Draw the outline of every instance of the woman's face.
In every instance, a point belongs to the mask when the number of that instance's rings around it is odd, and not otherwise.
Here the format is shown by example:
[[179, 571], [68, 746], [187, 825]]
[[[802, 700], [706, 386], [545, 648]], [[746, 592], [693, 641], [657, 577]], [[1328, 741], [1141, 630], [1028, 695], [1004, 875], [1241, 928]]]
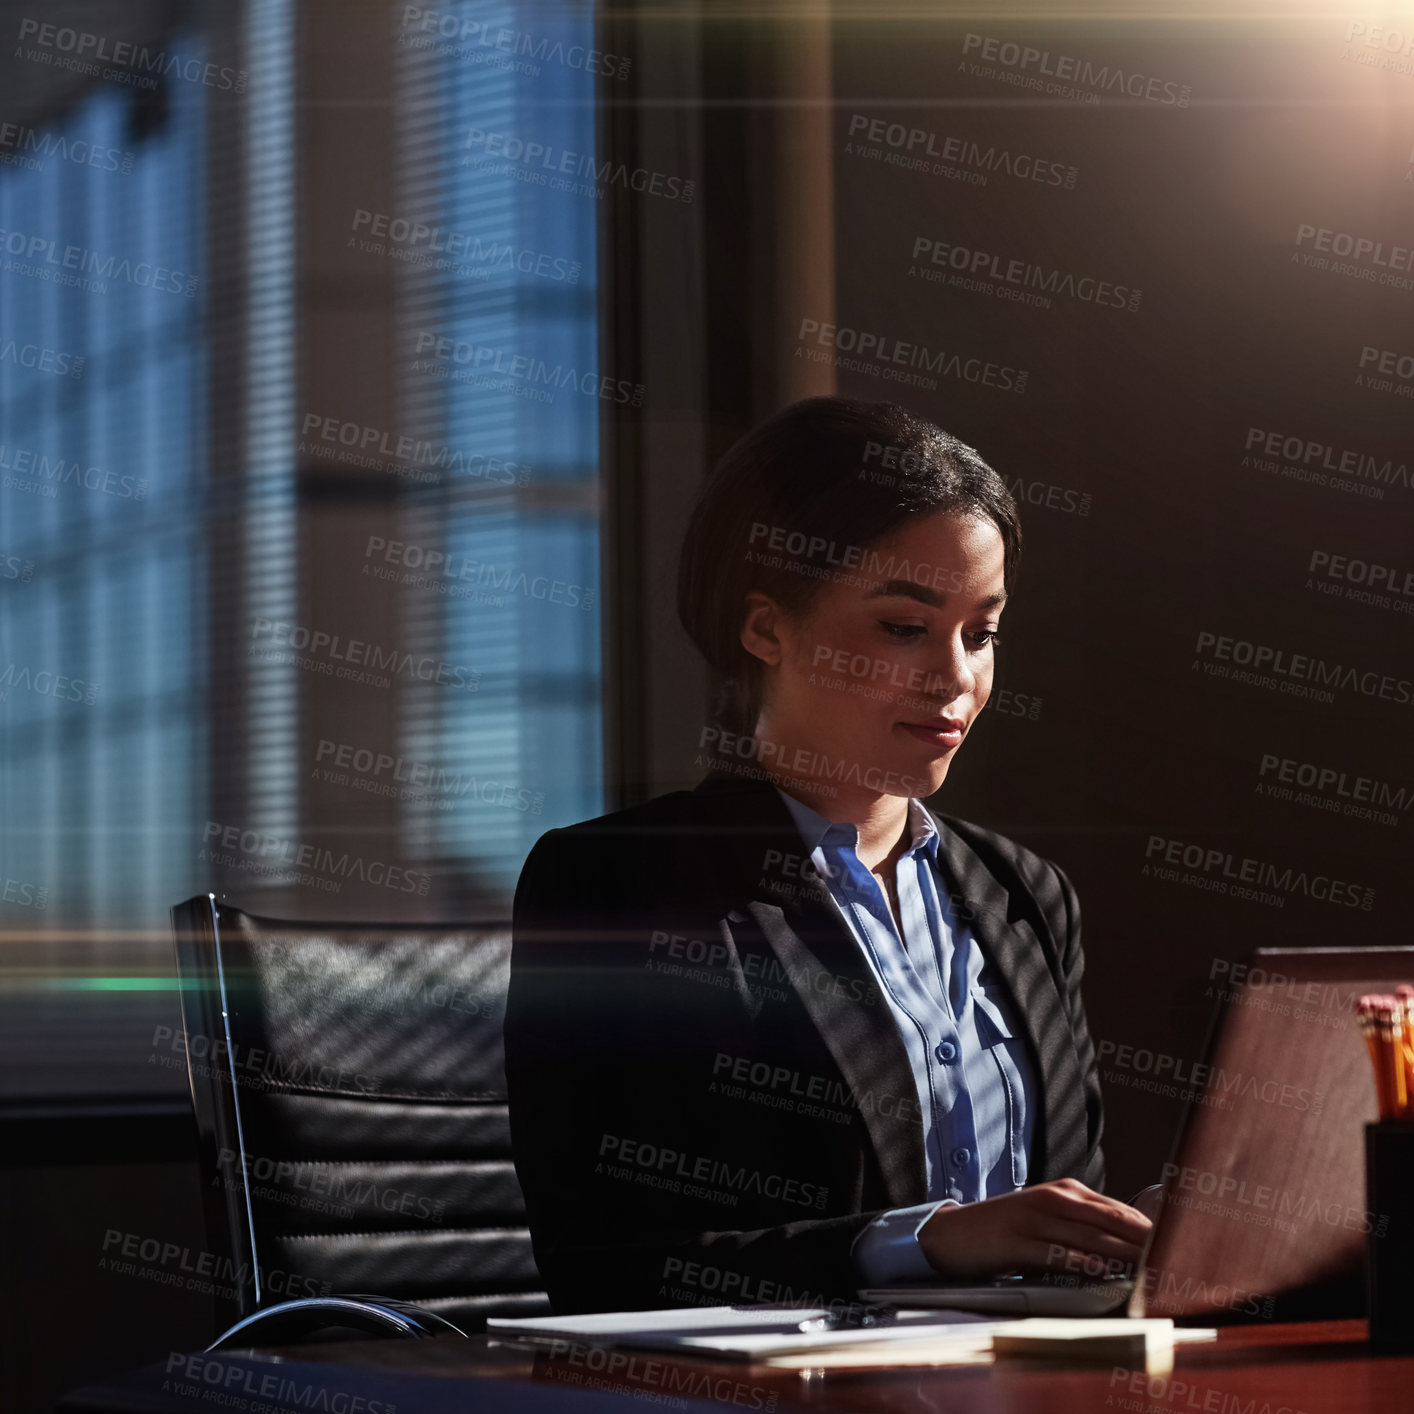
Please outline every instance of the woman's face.
[[748, 594], [741, 643], [764, 663], [763, 708], [756, 732], [758, 763], [788, 786], [792, 780], [846, 809], [884, 795], [925, 797], [943, 785], [951, 760], [990, 695], [994, 666], [994, 644], [1004, 601], [1002, 536], [990, 518], [953, 512], [912, 517], [891, 535], [864, 549], [835, 549], [801, 567], [828, 573], [804, 614], [795, 618], [764, 593]]

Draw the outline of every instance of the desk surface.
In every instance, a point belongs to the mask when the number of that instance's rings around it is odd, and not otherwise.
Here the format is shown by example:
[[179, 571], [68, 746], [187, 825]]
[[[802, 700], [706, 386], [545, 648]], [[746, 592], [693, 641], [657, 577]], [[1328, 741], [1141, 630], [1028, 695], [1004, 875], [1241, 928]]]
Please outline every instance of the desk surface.
[[237, 1409], [396, 1409], [397, 1414], [491, 1411], [500, 1414], [643, 1412], [646, 1406], [704, 1414], [732, 1408], [750, 1411], [835, 1410], [858, 1414], [1096, 1414], [1408, 1414], [1414, 1407], [1414, 1354], [1371, 1353], [1363, 1320], [1220, 1328], [1216, 1343], [1177, 1347], [1173, 1372], [1162, 1376], [1113, 1367], [1083, 1368], [1036, 1362], [889, 1371], [772, 1372], [738, 1365], [576, 1346], [566, 1352], [540, 1351], [487, 1338], [372, 1341], [193, 1357], [184, 1370], [158, 1367], [68, 1395], [59, 1407], [74, 1414], [103, 1410], [161, 1414]]
[[[826, 1408], [870, 1414], [935, 1414], [956, 1409], [971, 1414], [1032, 1409], [1050, 1414], [1094, 1414], [1096, 1410], [1158, 1414], [1214, 1410], [1214, 1414], [1353, 1414], [1409, 1414], [1414, 1408], [1414, 1354], [1372, 1354], [1364, 1320], [1219, 1328], [1217, 1342], [1178, 1346], [1171, 1375], [1153, 1376], [1112, 1368], [1077, 1368], [1032, 1362], [884, 1372], [790, 1372], [577, 1347], [567, 1355], [534, 1352], [476, 1337], [469, 1340], [383, 1341], [289, 1350], [290, 1359], [445, 1377], [487, 1377], [621, 1392], [625, 1409], [696, 1399], [748, 1409]], [[616, 1368], [608, 1370], [609, 1354], [617, 1355]]]

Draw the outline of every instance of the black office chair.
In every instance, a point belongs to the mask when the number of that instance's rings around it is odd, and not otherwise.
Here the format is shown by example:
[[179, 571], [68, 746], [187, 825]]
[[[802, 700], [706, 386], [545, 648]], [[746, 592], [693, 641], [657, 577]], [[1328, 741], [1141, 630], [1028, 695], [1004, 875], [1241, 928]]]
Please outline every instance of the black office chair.
[[550, 1312], [533, 1259], [521, 1192], [511, 1158], [501, 1030], [509, 966], [510, 926], [311, 924], [258, 918], [205, 894], [172, 909], [190, 1085], [200, 1138], [211, 1268], [220, 1324], [238, 1322], [209, 1348], [280, 1344], [329, 1328], [410, 1336], [481, 1330], [490, 1315], [527, 1316]]

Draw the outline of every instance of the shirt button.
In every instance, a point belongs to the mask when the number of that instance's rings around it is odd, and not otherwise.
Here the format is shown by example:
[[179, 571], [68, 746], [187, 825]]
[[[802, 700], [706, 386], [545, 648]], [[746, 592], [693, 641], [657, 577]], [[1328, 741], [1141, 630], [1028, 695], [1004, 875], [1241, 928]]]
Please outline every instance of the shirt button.
[[958, 1146], [951, 1153], [950, 1158], [953, 1164], [958, 1167], [963, 1167], [969, 1162], [972, 1156], [970, 1151], [967, 1147]]
[[939, 1043], [935, 1050], [936, 1057], [939, 1062], [945, 1064], [952, 1064], [956, 1059], [959, 1051], [952, 1041], [944, 1040]]

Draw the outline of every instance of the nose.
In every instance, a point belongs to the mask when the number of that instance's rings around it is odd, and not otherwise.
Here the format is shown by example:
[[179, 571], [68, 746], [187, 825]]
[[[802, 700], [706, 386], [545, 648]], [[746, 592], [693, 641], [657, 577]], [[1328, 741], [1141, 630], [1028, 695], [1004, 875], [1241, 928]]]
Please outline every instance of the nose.
[[938, 660], [933, 664], [929, 682], [930, 691], [942, 697], [945, 702], [951, 702], [960, 697], [971, 695], [977, 686], [977, 675], [970, 661], [968, 647], [960, 630], [940, 644]]

